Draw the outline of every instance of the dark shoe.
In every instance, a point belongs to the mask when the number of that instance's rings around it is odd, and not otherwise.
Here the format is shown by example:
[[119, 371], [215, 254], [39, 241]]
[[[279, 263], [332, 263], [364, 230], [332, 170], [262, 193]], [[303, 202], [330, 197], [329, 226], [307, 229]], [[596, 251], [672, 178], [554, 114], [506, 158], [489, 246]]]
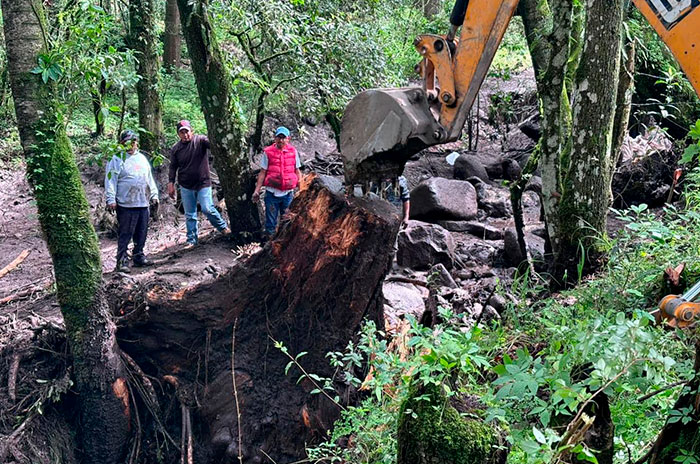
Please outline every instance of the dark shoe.
[[115, 270], [115, 272], [128, 273], [130, 273], [131, 269], [130, 269], [128, 261], [124, 260], [120, 261], [118, 261]]
[[134, 259], [133, 263], [134, 267], [145, 267], [153, 265], [152, 261], [144, 257], [145, 258], [138, 259]]

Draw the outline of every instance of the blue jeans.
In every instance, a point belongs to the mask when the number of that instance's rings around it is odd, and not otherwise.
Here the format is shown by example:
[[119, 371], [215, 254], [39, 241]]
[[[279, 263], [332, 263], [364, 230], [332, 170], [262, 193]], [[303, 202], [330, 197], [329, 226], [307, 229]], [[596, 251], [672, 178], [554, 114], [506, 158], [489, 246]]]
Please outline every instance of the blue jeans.
[[181, 193], [181, 199], [185, 213], [187, 234], [187, 243], [197, 244], [198, 240], [198, 227], [197, 204], [198, 202], [203, 213], [205, 214], [209, 221], [217, 230], [222, 231], [227, 228], [227, 224], [213, 204], [211, 187], [207, 187], [197, 190], [192, 190], [180, 187]]
[[291, 191], [284, 196], [278, 197], [269, 192], [265, 193], [264, 201], [265, 205], [265, 233], [270, 236], [274, 234], [277, 226], [278, 217], [284, 214], [292, 201], [295, 193]]

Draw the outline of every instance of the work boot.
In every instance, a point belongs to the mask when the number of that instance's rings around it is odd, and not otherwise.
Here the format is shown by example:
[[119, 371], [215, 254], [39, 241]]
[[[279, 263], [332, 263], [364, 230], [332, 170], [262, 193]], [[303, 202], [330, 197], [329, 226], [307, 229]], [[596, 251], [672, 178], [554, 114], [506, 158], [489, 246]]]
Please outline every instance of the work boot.
[[145, 257], [135, 258], [133, 259], [133, 263], [134, 267], [145, 267], [153, 265], [153, 262]]
[[122, 259], [117, 261], [117, 266], [116, 264], [115, 272], [130, 273], [131, 269], [130, 269], [128, 260], [126, 259]]

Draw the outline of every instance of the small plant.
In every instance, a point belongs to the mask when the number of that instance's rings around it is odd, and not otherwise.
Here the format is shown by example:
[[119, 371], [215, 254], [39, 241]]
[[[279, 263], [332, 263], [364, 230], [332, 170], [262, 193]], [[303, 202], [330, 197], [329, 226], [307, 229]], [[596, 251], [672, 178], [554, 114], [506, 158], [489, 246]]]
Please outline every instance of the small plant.
[[688, 146], [686, 147], [680, 160], [679, 159], [679, 164], [686, 164], [690, 163], [695, 160], [700, 152], [700, 120], [697, 120], [694, 125], [690, 127], [687, 137], [690, 141]]

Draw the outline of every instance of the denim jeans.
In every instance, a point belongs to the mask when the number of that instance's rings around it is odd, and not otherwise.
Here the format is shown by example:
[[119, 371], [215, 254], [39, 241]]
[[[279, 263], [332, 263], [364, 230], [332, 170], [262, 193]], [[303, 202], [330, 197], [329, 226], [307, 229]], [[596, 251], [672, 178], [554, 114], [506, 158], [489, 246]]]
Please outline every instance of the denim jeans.
[[192, 190], [180, 187], [181, 193], [181, 199], [185, 212], [187, 235], [187, 243], [197, 244], [198, 240], [198, 227], [197, 204], [198, 202], [204, 215], [205, 214], [209, 221], [217, 230], [222, 231], [227, 228], [227, 224], [213, 204], [211, 187], [207, 187], [197, 190]]
[[270, 236], [274, 234], [277, 226], [278, 217], [284, 214], [292, 201], [294, 196], [294, 192], [290, 190], [286, 195], [278, 197], [269, 192], [265, 193], [264, 201], [265, 205], [265, 233]]
[[117, 205], [116, 211], [118, 226], [118, 237], [117, 264], [124, 262], [128, 259], [127, 250], [129, 242], [133, 239], [134, 245], [132, 258], [135, 263], [141, 263], [145, 259], [143, 251], [146, 240], [149, 220], [149, 209], [146, 207], [128, 208]]

